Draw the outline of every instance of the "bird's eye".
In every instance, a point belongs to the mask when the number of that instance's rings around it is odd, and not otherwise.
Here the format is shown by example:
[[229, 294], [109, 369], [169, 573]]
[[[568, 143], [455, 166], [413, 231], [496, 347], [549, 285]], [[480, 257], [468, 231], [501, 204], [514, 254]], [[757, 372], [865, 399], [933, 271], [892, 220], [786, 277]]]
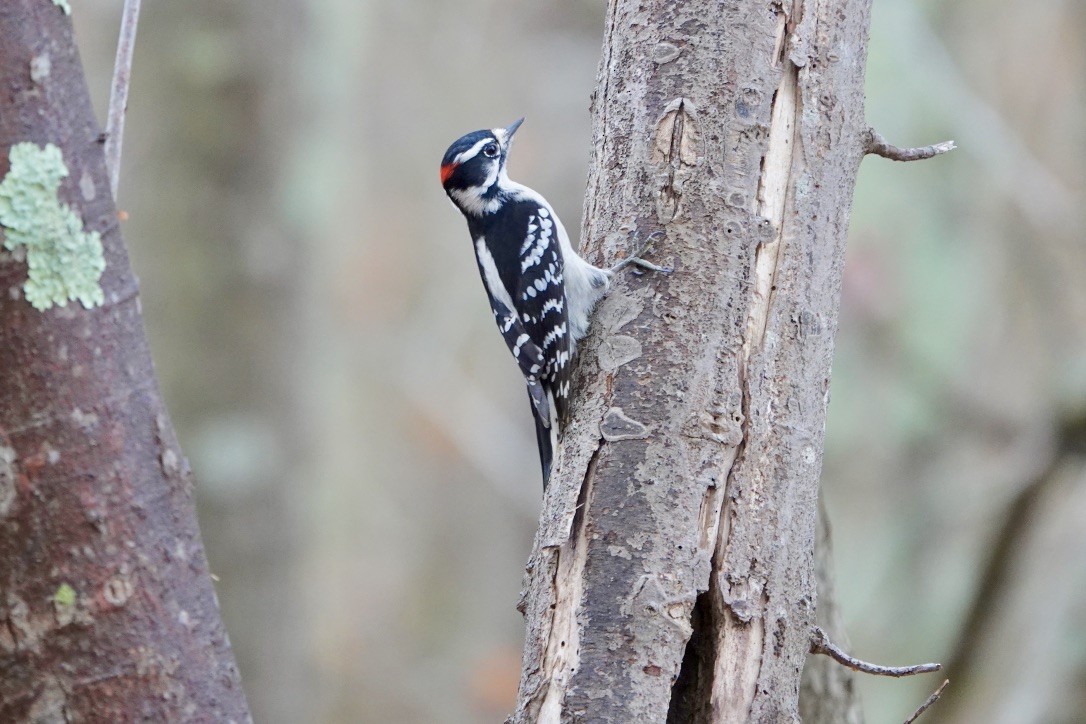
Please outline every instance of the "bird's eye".
[[486, 157], [493, 158], [499, 155], [499, 146], [495, 143], [490, 143], [483, 148], [483, 152]]

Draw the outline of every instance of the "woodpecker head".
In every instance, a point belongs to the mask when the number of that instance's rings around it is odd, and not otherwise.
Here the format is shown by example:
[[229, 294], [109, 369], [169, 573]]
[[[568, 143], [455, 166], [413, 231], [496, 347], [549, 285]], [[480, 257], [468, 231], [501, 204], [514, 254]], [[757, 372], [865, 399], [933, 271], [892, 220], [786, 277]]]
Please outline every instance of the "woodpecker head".
[[452, 201], [465, 215], [478, 216], [497, 210], [501, 204], [499, 193], [503, 185], [509, 183], [505, 168], [508, 153], [515, 133], [525, 119], [521, 118], [505, 128], [486, 129], [467, 134], [453, 143], [446, 152], [441, 164], [440, 175], [443, 187]]

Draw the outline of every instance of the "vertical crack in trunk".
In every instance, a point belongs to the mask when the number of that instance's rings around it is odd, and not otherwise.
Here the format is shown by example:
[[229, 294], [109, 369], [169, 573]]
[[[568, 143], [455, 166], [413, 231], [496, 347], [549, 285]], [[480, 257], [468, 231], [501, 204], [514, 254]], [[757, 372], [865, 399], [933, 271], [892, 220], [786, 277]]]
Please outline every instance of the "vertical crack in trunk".
[[691, 617], [693, 631], [686, 647], [678, 676], [674, 682], [666, 720], [667, 724], [687, 724], [711, 721], [710, 696], [712, 688], [712, 675], [715, 665], [715, 642], [712, 636], [712, 603], [707, 590], [697, 597]]
[[684, 183], [690, 175], [690, 170], [698, 165], [699, 157], [698, 147], [700, 142], [696, 111], [692, 102], [683, 96], [669, 102], [657, 124], [650, 160], [658, 167], [659, 194], [657, 201], [657, 216], [661, 224], [667, 225], [677, 220], [683, 211], [681, 207]]
[[[750, 391], [748, 383], [751, 358], [762, 346], [769, 321], [779, 261], [783, 250], [784, 218], [791, 181], [798, 109], [798, 68], [785, 56], [787, 16], [781, 13], [774, 62], [782, 67], [781, 81], [773, 99], [767, 146], [757, 192], [757, 214], [773, 228], [769, 239], [758, 246], [755, 257], [754, 280], [739, 365], [739, 386], [742, 391], [743, 441], [723, 462], [725, 486], [719, 513], [710, 523], [709, 540], [715, 541], [709, 592], [699, 596], [691, 621], [694, 629], [673, 691], [668, 721], [744, 721], [749, 715], [757, 690], [765, 635], [765, 623], [759, 615], [751, 616], [749, 610], [734, 611], [728, 589], [731, 583], [725, 570], [732, 512], [730, 505], [733, 473], [743, 467], [750, 434]], [[766, 594], [759, 595], [764, 604]]]
[[[740, 385], [743, 392], [743, 439], [736, 462], [729, 472], [721, 519], [728, 520], [733, 475], [741, 468], [750, 449], [751, 421], [751, 357], [761, 349], [768, 325], [778, 266], [783, 247], [784, 217], [791, 180], [797, 113], [798, 68], [785, 58], [779, 88], [774, 96], [768, 142], [758, 189], [758, 214], [772, 226], [772, 237], [758, 246], [756, 253], [753, 291], [744, 335], [740, 365]], [[714, 554], [711, 586], [716, 644], [712, 699], [714, 721], [746, 721], [755, 697], [762, 664], [766, 624], [762, 616], [745, 605], [741, 611], [734, 606], [727, 563], [730, 526], [721, 525]], [[760, 583], [753, 586], [742, 580], [736, 582], [741, 589], [738, 597], [742, 602], [757, 589], [763, 605], [767, 596]], [[766, 482], [751, 476], [752, 487]], [[756, 465], [758, 471], [765, 472], [765, 465]], [[780, 25], [782, 34], [787, 23]]]
[[758, 190], [758, 214], [773, 226], [772, 239], [760, 245], [756, 253], [754, 294], [744, 337], [743, 356], [744, 364], [749, 363], [750, 355], [761, 346], [768, 323], [770, 305], [775, 288], [777, 268], [782, 248], [783, 222], [791, 176], [797, 112], [798, 68], [787, 58], [783, 62], [782, 80], [774, 99], [768, 143]]

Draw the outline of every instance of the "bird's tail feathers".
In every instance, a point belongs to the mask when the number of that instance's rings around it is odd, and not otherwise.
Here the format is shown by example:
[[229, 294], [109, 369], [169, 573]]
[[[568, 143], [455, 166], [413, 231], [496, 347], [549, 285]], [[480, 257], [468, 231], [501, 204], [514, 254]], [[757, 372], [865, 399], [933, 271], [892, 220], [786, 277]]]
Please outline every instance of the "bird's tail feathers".
[[544, 491], [548, 484], [555, 450], [557, 449], [559, 428], [555, 403], [553, 395], [549, 390], [544, 393], [543, 404], [538, 404], [536, 396], [529, 386], [529, 395], [531, 399], [542, 472]]
[[554, 416], [554, 405], [553, 396], [548, 393], [539, 381], [535, 380], [530, 380], [527, 384], [527, 389], [532, 406], [533, 414], [538, 420], [542, 421], [545, 427], [548, 427]]

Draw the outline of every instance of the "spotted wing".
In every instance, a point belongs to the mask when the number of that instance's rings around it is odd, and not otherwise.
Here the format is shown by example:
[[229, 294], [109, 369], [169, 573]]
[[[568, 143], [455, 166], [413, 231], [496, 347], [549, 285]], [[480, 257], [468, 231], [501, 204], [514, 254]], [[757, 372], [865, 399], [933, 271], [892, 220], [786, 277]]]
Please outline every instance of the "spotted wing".
[[526, 232], [519, 253], [520, 272], [513, 302], [529, 337], [539, 349], [543, 360], [541, 380], [553, 397], [559, 419], [564, 418], [569, 392], [570, 336], [564, 288], [564, 262], [552, 212], [544, 206], [535, 206], [527, 216]]
[[500, 332], [518, 364], [525, 379], [533, 406], [547, 427], [550, 423], [549, 400], [542, 380], [546, 365], [546, 358], [541, 350], [533, 341], [515, 311], [508, 308], [503, 301], [490, 294], [491, 307]]

